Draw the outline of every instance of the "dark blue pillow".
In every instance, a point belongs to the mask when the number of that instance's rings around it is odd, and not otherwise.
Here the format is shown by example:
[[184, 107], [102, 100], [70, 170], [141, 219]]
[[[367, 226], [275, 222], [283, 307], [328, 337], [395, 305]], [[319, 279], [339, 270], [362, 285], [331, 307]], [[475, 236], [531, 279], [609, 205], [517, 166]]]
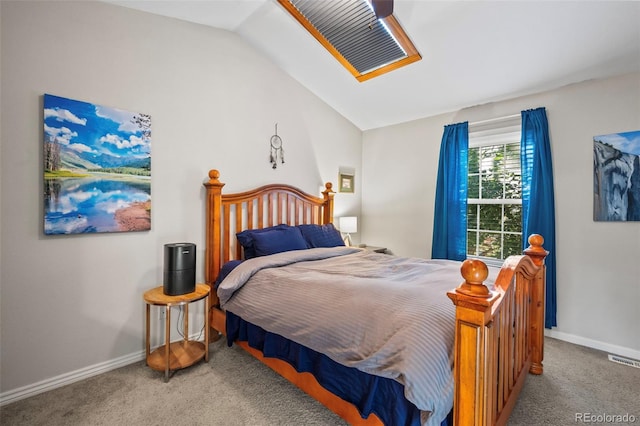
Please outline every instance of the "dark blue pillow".
[[253, 245], [256, 256], [263, 256], [288, 251], [305, 249], [309, 248], [306, 241], [302, 235], [301, 231], [295, 227], [288, 227], [280, 229], [275, 229], [265, 232], [253, 234]]
[[246, 230], [238, 233], [236, 235], [238, 242], [243, 246], [245, 259], [256, 257], [254, 246], [254, 235], [261, 233], [268, 232], [277, 229], [283, 229], [289, 227], [288, 225], [284, 224], [274, 226], [265, 228], [257, 229]]
[[345, 245], [340, 233], [331, 222], [330, 224], [320, 225], [310, 224], [297, 226], [307, 242], [310, 248], [343, 246]]
[[242, 263], [242, 260], [232, 260], [230, 261], [225, 263], [222, 267], [214, 284], [214, 288], [217, 289], [219, 285], [226, 277], [231, 271], [241, 263]]

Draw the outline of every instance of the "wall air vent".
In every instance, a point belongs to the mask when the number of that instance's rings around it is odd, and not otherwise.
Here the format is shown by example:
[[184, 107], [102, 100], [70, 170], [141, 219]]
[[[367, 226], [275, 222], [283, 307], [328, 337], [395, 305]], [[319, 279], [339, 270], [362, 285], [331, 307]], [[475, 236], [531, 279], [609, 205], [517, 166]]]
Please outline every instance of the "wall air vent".
[[422, 59], [420, 55], [392, 13], [388, 14], [392, 8], [392, 0], [379, 0], [373, 3], [385, 3], [384, 14], [389, 16], [378, 19], [371, 3], [367, 0], [335, 0], [329, 1], [307, 0], [278, 0], [281, 5], [292, 15], [346, 68], [361, 82]]

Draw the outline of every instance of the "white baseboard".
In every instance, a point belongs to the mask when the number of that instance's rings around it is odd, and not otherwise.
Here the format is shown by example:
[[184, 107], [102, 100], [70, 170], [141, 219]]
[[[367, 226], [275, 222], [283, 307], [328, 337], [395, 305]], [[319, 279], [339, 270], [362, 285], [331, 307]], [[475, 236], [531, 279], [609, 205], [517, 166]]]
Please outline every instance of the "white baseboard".
[[64, 374], [32, 384], [0, 394], [0, 406], [4, 405], [48, 391], [79, 381], [125, 366], [145, 359], [145, 350], [135, 353], [127, 355], [111, 360]]
[[545, 336], [546, 336], [571, 343], [596, 349], [612, 354], [634, 359], [636, 360], [640, 360], [640, 351], [629, 348], [611, 344], [575, 335], [554, 330], [545, 329]]
[[[138, 352], [122, 356], [112, 360], [90, 366], [71, 372], [67, 373], [16, 389], [4, 392], [0, 394], [0, 406], [1, 406], [45, 392], [116, 369], [145, 359], [145, 349]], [[202, 340], [202, 333], [194, 333], [189, 336], [189, 340]], [[155, 350], [158, 346], [150, 347], [151, 351]]]

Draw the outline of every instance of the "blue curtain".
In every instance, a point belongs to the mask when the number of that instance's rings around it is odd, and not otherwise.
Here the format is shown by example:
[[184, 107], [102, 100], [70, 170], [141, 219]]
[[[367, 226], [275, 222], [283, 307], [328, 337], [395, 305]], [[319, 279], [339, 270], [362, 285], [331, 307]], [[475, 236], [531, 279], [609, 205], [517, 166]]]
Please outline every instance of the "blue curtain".
[[466, 256], [467, 202], [468, 148], [468, 122], [464, 122], [445, 126], [441, 144], [437, 180], [435, 203], [432, 249], [432, 258], [439, 259], [464, 260]]
[[556, 295], [555, 228], [555, 215], [553, 173], [547, 117], [545, 108], [538, 108], [532, 110], [522, 111], [521, 163], [522, 167], [523, 248], [528, 247], [527, 237], [533, 233], [541, 234], [544, 238], [544, 247], [549, 253], [546, 259], [547, 274], [546, 279], [545, 310], [545, 327], [550, 328], [557, 325], [556, 321], [557, 299]]

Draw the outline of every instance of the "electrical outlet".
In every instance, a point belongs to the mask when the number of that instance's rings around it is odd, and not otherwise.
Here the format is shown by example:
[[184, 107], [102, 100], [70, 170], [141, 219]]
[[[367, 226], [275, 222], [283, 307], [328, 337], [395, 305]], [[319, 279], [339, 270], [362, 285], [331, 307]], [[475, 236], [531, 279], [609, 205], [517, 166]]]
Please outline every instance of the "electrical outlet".
[[166, 318], [166, 307], [160, 307], [158, 310], [158, 320], [164, 322]]

